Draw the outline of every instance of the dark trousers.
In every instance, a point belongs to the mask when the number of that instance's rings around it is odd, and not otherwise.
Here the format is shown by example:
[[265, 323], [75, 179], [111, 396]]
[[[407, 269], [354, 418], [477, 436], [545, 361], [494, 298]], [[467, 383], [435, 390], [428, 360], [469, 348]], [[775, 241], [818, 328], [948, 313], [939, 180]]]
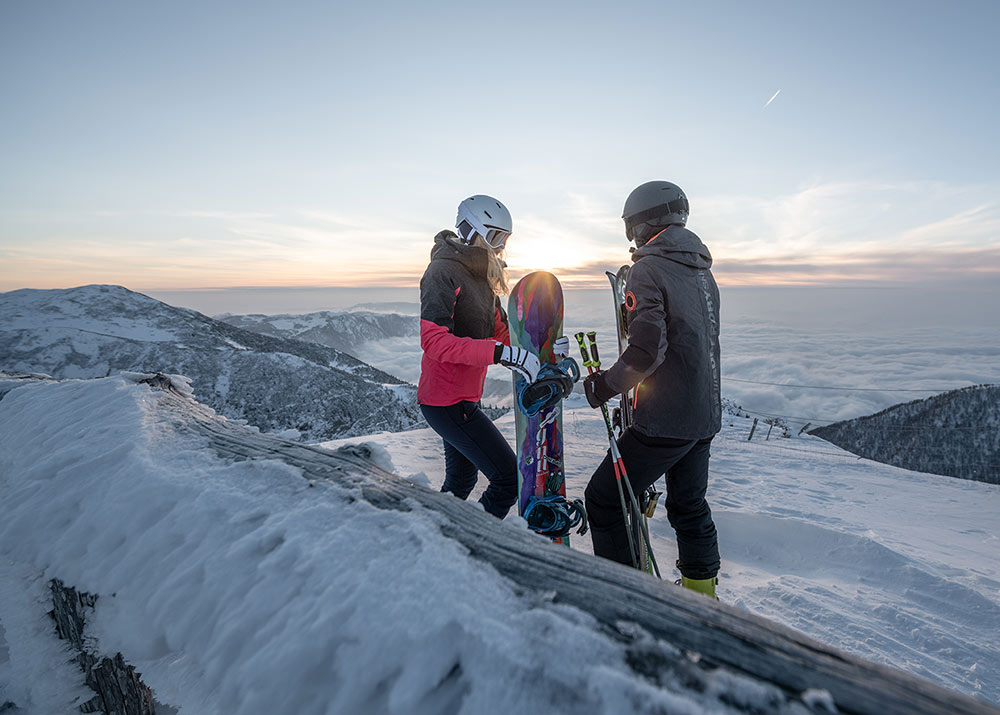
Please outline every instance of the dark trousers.
[[477, 475], [480, 470], [489, 481], [489, 485], [479, 500], [487, 512], [502, 519], [517, 499], [517, 461], [513, 451], [495, 425], [480, 409], [478, 403], [464, 401], [454, 405], [443, 407], [420, 405], [426, 422], [443, 438], [445, 461], [445, 479], [441, 491], [451, 493], [464, 500], [468, 497], [477, 482]]
[[[695, 441], [648, 437], [629, 427], [617, 442], [637, 501], [642, 491], [663, 475], [667, 475], [666, 509], [669, 522], [676, 532], [678, 551], [677, 565], [684, 576], [693, 579], [706, 579], [716, 576], [720, 567], [717, 533], [706, 497], [711, 438]], [[595, 555], [631, 565], [627, 528], [621, 505], [610, 451], [591, 478], [585, 493]]]

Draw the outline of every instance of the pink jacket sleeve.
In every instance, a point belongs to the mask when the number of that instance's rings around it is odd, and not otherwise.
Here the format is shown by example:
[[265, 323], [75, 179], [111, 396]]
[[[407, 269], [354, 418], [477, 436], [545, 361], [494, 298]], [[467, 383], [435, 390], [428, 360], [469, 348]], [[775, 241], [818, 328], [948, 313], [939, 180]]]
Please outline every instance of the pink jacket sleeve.
[[485, 339], [477, 339], [455, 336], [445, 327], [428, 320], [420, 320], [421, 346], [427, 356], [439, 362], [464, 364], [479, 366], [487, 366], [492, 364], [497, 340], [491, 338]]
[[498, 305], [495, 309], [495, 317], [494, 336], [495, 340], [506, 345], [510, 345], [509, 329], [507, 323], [506, 316]]

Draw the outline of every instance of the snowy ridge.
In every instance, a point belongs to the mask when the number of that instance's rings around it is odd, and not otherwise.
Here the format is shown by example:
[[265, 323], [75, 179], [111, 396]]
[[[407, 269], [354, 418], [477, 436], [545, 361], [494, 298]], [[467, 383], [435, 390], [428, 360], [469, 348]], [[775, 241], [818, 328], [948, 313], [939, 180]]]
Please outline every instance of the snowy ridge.
[[395, 301], [381, 301], [377, 302], [358, 303], [348, 308], [346, 312], [396, 313], [406, 315], [418, 316], [420, 311], [420, 304], [417, 302]]
[[946, 475], [1000, 485], [1000, 385], [977, 385], [894, 406], [874, 414], [814, 429], [809, 432], [861, 456], [912, 470]]
[[286, 314], [264, 315], [260, 314], [238, 315], [227, 314], [216, 316], [219, 320], [244, 329], [276, 337], [309, 341], [353, 354], [365, 343], [395, 338], [418, 336], [419, 324], [415, 316], [402, 315], [394, 313], [358, 312], [319, 312], [303, 314]]
[[[891, 669], [870, 665], [765, 621], [632, 571], [550, 543], [525, 531], [517, 517], [500, 523], [469, 504], [396, 478], [374, 465], [364, 444], [333, 452], [272, 438], [226, 422], [163, 383], [165, 390], [117, 377], [87, 381], [5, 380], [0, 406], [0, 547], [7, 575], [36, 583], [43, 573], [100, 595], [91, 635], [105, 652], [122, 651], [161, 701], [185, 713], [463, 712], [756, 713], [857, 712], [998, 712]], [[11, 680], [0, 691], [23, 712], [59, 712], [38, 707], [73, 693], [25, 670], [49, 644], [9, 636], [29, 630], [24, 609], [9, 608], [4, 600], [0, 620], [9, 657], [0, 669]], [[400, 449], [419, 449], [419, 440], [378, 435]], [[400, 453], [374, 450], [385, 467]], [[577, 426], [587, 426], [593, 413], [572, 413]]]
[[[242, 419], [265, 431], [298, 432], [303, 438], [318, 439], [388, 430], [399, 431], [423, 424], [412, 386], [341, 351], [304, 341], [272, 337], [234, 327], [187, 309], [176, 308], [118, 286], [95, 285], [63, 290], [23, 290], [0, 294], [0, 369], [74, 378], [102, 377], [119, 371], [162, 372], [188, 375], [199, 400], [232, 419]], [[390, 385], [402, 385], [397, 389], [385, 389]]]

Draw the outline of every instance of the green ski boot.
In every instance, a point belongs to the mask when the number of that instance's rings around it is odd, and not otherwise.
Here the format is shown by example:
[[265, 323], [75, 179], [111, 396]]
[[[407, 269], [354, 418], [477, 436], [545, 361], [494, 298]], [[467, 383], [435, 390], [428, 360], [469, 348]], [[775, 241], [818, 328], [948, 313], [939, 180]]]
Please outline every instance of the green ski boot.
[[716, 593], [716, 587], [718, 583], [718, 578], [714, 577], [707, 579], [690, 579], [682, 575], [679, 582], [681, 586], [706, 595], [718, 600]]

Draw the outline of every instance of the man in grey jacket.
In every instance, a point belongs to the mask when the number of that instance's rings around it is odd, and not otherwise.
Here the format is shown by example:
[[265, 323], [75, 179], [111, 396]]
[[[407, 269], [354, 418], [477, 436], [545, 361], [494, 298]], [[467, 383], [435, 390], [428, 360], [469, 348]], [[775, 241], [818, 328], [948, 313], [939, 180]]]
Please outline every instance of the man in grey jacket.
[[[662, 180], [639, 185], [628, 197], [623, 214], [627, 237], [636, 244], [626, 287], [626, 322], [629, 347], [607, 371], [598, 371], [584, 380], [587, 399], [594, 408], [638, 385], [632, 425], [626, 429], [618, 444], [633, 490], [638, 495], [665, 473], [667, 478], [666, 510], [677, 537], [679, 568], [684, 586], [714, 596], [720, 562], [716, 530], [706, 497], [710, 443], [721, 427], [719, 322], [719, 292], [711, 271], [712, 255], [698, 236], [685, 227], [689, 209], [687, 198], [678, 186]], [[594, 473], [585, 492], [595, 555], [628, 564], [633, 563], [610, 453]]]

